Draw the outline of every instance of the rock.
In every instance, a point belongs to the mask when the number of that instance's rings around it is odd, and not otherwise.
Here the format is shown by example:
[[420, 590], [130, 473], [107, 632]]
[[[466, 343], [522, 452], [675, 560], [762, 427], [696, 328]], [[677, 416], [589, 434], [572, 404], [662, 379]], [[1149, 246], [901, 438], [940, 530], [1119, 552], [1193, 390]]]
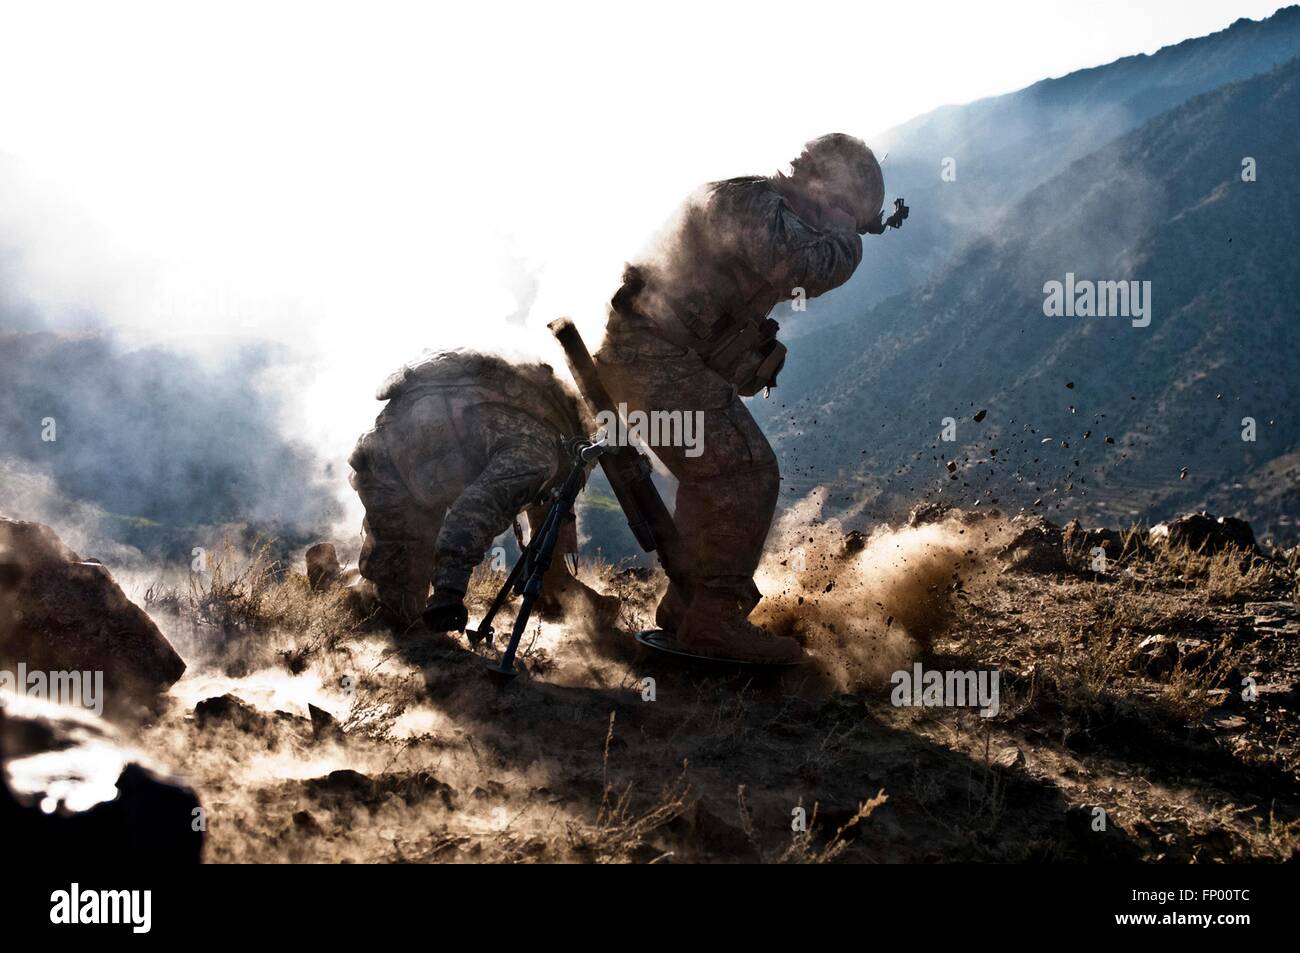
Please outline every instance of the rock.
[[961, 509], [949, 503], [934, 501], [928, 501], [915, 505], [909, 514], [907, 524], [910, 528], [942, 522], [950, 519], [958, 521], [965, 525], [972, 525], [988, 519], [994, 518], [998, 515], [996, 510], [991, 509], [980, 512], [972, 512]]
[[234, 695], [227, 694], [202, 700], [195, 706], [194, 713], [200, 727], [206, 727], [218, 723], [228, 724], [242, 731], [259, 732], [267, 728], [271, 722], [267, 716], [251, 705]]
[[1291, 621], [1281, 616], [1267, 616], [1255, 615], [1252, 623], [1256, 629], [1284, 630], [1294, 625]]
[[1009, 522], [1016, 534], [997, 555], [1006, 562], [1008, 571], [1048, 573], [1060, 572], [1068, 570], [1064, 549], [1062, 529], [1041, 516], [1018, 515]]
[[373, 798], [378, 788], [376, 782], [366, 775], [351, 769], [337, 769], [323, 777], [307, 780], [304, 784], [305, 790], [316, 796], [354, 797], [363, 801]]
[[1293, 709], [1300, 706], [1300, 687], [1294, 681], [1279, 681], [1270, 683], [1257, 685], [1256, 690], [1258, 701], [1271, 705]]
[[1166, 675], [1174, 669], [1178, 659], [1178, 653], [1175, 641], [1168, 636], [1161, 634], [1147, 636], [1138, 645], [1138, 650], [1141, 654], [1140, 664], [1147, 675], [1153, 678], [1159, 678]]
[[1206, 724], [1215, 729], [1228, 733], [1233, 733], [1245, 730], [1248, 726], [1247, 720], [1241, 715], [1220, 711], [1215, 711], [1206, 715], [1203, 720]]
[[1142, 656], [1140, 664], [1148, 676], [1158, 679], [1171, 673], [1181, 660], [1186, 670], [1203, 664], [1209, 660], [1212, 650], [1211, 644], [1204, 639], [1188, 638], [1178, 638], [1163, 634], [1155, 634], [1142, 639], [1138, 644], [1138, 650]]
[[351, 769], [338, 769], [325, 776], [301, 782], [303, 792], [328, 809], [353, 808], [359, 806], [374, 808], [395, 797], [410, 806], [435, 798], [439, 799], [448, 810], [455, 809], [454, 789], [428, 772], [421, 771], [410, 774], [386, 773], [374, 778]]
[[1024, 765], [1026, 760], [1023, 752], [1018, 746], [1010, 746], [1001, 749], [992, 757], [993, 763], [1005, 769], [1012, 769]]
[[1124, 538], [1122, 533], [1113, 529], [1103, 529], [1085, 530], [1077, 519], [1071, 519], [1062, 530], [1063, 544], [1067, 554], [1090, 564], [1093, 554], [1093, 550], [1098, 547], [1103, 549], [1108, 560], [1118, 559], [1124, 553]]
[[838, 693], [833, 700], [833, 705], [841, 712], [848, 714], [859, 714], [865, 716], [868, 712], [867, 705], [861, 696], [851, 693]]
[[1185, 546], [1197, 551], [1214, 554], [1232, 546], [1256, 554], [1258, 550], [1253, 531], [1247, 522], [1233, 517], [1217, 517], [1203, 511], [1183, 515], [1171, 521], [1153, 526], [1149, 533], [1150, 542], [1154, 545]]
[[338, 560], [335, 546], [331, 543], [322, 542], [309, 547], [305, 556], [307, 578], [312, 590], [328, 589], [342, 572], [342, 567]]
[[924, 502], [917, 505], [909, 512], [907, 524], [910, 528], [940, 522], [946, 518], [955, 509], [951, 504], [939, 502]]
[[387, 774], [380, 781], [380, 788], [399, 796], [409, 807], [436, 796], [447, 810], [455, 810], [455, 793], [451, 786], [443, 782], [427, 771], [419, 771], [410, 775], [402, 776]]
[[342, 728], [334, 717], [323, 709], [309, 703], [308, 708], [312, 726], [313, 735], [316, 740], [333, 739], [341, 738], [343, 734]]
[[0, 824], [10, 856], [56, 857], [67, 863], [102, 863], [107, 858], [127, 858], [132, 864], [169, 865], [200, 862], [206, 824], [195, 792], [127, 746], [108, 722], [88, 712], [8, 692], [0, 692]]
[[106, 708], [111, 714], [130, 712], [149, 702], [183, 675], [186, 665], [146, 613], [127, 598], [103, 564], [81, 559], [44, 524], [0, 518], [0, 565], [6, 566], [0, 586], [0, 668], [11, 668], [22, 662], [30, 672], [103, 672]]
[[757, 860], [759, 856], [757, 847], [741, 827], [725, 819], [721, 811], [711, 809], [703, 801], [697, 799], [664, 826], [667, 830], [708, 854], [724, 853], [737, 856], [745, 860]]
[[355, 569], [344, 569], [338, 560], [336, 548], [331, 542], [319, 542], [310, 547], [305, 554], [306, 573], [310, 587], [316, 591], [353, 586], [359, 579], [359, 571]]
[[1063, 542], [1067, 549], [1073, 550], [1085, 547], [1087, 542], [1087, 531], [1083, 530], [1081, 523], [1078, 519], [1072, 519], [1067, 522], [1062, 531]]
[[323, 834], [323, 829], [313, 814], [306, 810], [299, 810], [293, 814], [291, 819], [294, 830], [300, 833], [312, 836]]

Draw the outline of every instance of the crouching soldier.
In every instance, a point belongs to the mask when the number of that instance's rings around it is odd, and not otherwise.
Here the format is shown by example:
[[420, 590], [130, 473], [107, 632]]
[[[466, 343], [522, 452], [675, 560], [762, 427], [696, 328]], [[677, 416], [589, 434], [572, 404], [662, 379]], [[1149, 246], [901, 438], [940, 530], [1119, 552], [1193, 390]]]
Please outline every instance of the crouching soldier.
[[[543, 364], [515, 364], [494, 355], [458, 350], [434, 353], [397, 371], [378, 389], [377, 398], [388, 402], [371, 430], [361, 436], [350, 458], [351, 482], [366, 510], [359, 572], [374, 585], [381, 607], [393, 623], [407, 629], [422, 617], [432, 631], [463, 630], [468, 619], [464, 599], [471, 575], [494, 539], [510, 528], [524, 511], [533, 533], [539, 530], [549, 507], [549, 493], [569, 472], [568, 440], [594, 432], [578, 398]], [[545, 579], [540, 612], [552, 615], [580, 600], [583, 608], [606, 615], [618, 601], [598, 594], [572, 576], [563, 558], [555, 558]], [[556, 555], [577, 552], [576, 526], [572, 519], [562, 528]]]

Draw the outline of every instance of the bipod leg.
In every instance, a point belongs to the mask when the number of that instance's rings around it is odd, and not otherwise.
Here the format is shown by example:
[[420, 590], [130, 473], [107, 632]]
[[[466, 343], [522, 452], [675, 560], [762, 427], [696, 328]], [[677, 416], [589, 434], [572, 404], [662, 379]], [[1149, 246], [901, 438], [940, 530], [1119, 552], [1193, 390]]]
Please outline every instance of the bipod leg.
[[522, 603], [513, 627], [511, 637], [498, 664], [489, 667], [489, 675], [500, 683], [507, 683], [517, 675], [513, 664], [523, 633], [527, 626], [533, 608], [542, 591], [544, 577], [551, 563], [563, 520], [571, 510], [574, 500], [562, 493], [554, 502], [538, 535], [540, 543], [533, 555], [530, 574], [522, 589]]
[[492, 623], [509, 596], [510, 591], [515, 585], [529, 561], [530, 552], [537, 543], [538, 539], [532, 539], [523, 550], [510, 571], [477, 629], [466, 629], [466, 635], [472, 646], [476, 646], [485, 639], [490, 646], [493, 642], [495, 632]]

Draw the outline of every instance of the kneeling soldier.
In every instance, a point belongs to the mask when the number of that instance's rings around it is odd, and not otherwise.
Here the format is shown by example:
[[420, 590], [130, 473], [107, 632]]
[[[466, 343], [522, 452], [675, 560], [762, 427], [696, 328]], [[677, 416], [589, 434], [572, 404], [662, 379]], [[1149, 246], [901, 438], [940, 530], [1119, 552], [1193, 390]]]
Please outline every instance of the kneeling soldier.
[[[388, 402], [371, 430], [362, 435], [348, 461], [354, 471], [350, 481], [366, 509], [359, 572], [374, 585], [382, 607], [394, 623], [408, 628], [422, 617], [433, 631], [462, 630], [468, 620], [464, 600], [471, 574], [492, 542], [525, 511], [532, 531], [539, 530], [548, 508], [550, 491], [569, 471], [567, 441], [594, 431], [578, 398], [543, 363], [518, 364], [493, 355], [459, 350], [435, 353], [392, 374], [379, 389], [377, 398]], [[571, 575], [563, 558], [556, 558], [546, 576], [541, 611], [553, 613], [572, 597], [586, 598], [588, 607], [609, 611], [614, 600], [594, 592]], [[577, 552], [576, 525], [571, 519], [562, 529], [557, 554]]]

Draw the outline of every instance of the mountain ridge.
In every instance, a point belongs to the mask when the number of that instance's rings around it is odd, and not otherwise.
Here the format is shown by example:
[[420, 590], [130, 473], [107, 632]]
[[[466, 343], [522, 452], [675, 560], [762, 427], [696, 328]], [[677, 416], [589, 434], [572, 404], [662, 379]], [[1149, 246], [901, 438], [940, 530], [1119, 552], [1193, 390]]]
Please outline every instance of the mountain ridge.
[[[958, 105], [944, 105], [885, 131], [872, 143], [883, 162], [889, 195], [905, 195], [915, 212], [905, 228], [873, 242], [862, 265], [847, 285], [811, 303], [804, 314], [783, 309], [778, 316], [792, 341], [823, 325], [855, 319], [874, 303], [920, 284], [953, 262], [965, 244], [994, 228], [1003, 213], [1040, 184], [1098, 147], [1196, 95], [1260, 74], [1300, 54], [1300, 7], [1293, 4], [1259, 21], [1241, 18], [1218, 32], [1184, 40], [1149, 54], [1142, 53], [1036, 82], [1019, 90]], [[955, 160], [956, 181], [940, 180], [943, 159]]]
[[[1268, 73], [1203, 94], [1120, 137], [1034, 189], [1007, 215], [1003, 231], [977, 240], [931, 282], [875, 305], [863, 321], [814, 331], [792, 349], [790, 368], [807, 382], [798, 400], [778, 400], [765, 409], [770, 433], [789, 477], [787, 491], [796, 494], [830, 477], [879, 516], [898, 509], [886, 498], [940, 490], [949, 458], [960, 456], [958, 489], [1026, 506], [1051, 487], [1069, 515], [1106, 516], [1079, 496], [1090, 482], [1116, 503], [1126, 495], [1123, 516], [1167, 515], [1176, 507], [1229, 504], [1281, 530], [1283, 512], [1253, 510], [1246, 490], [1251, 474], [1300, 445], [1300, 431], [1289, 413], [1297, 395], [1288, 371], [1295, 352], [1294, 301], [1300, 301], [1299, 202], [1281, 170], [1300, 165], [1300, 151], [1287, 135], [1300, 117], [1300, 57]], [[1069, 272], [1085, 278], [1152, 280], [1157, 313], [1149, 334], [1105, 318], [1044, 318], [1042, 287]], [[937, 440], [943, 417], [965, 420], [987, 406], [990, 418], [973, 442], [965, 432], [953, 448]], [[887, 414], [881, 438], [859, 431], [855, 422]], [[1255, 182], [1239, 181], [1245, 154], [1265, 170]], [[1256, 418], [1256, 443], [1246, 443], [1238, 433], [1246, 416]], [[1106, 459], [1097, 446], [1119, 448], [1115, 459]], [[1050, 437], [1055, 453], [1038, 448]]]

